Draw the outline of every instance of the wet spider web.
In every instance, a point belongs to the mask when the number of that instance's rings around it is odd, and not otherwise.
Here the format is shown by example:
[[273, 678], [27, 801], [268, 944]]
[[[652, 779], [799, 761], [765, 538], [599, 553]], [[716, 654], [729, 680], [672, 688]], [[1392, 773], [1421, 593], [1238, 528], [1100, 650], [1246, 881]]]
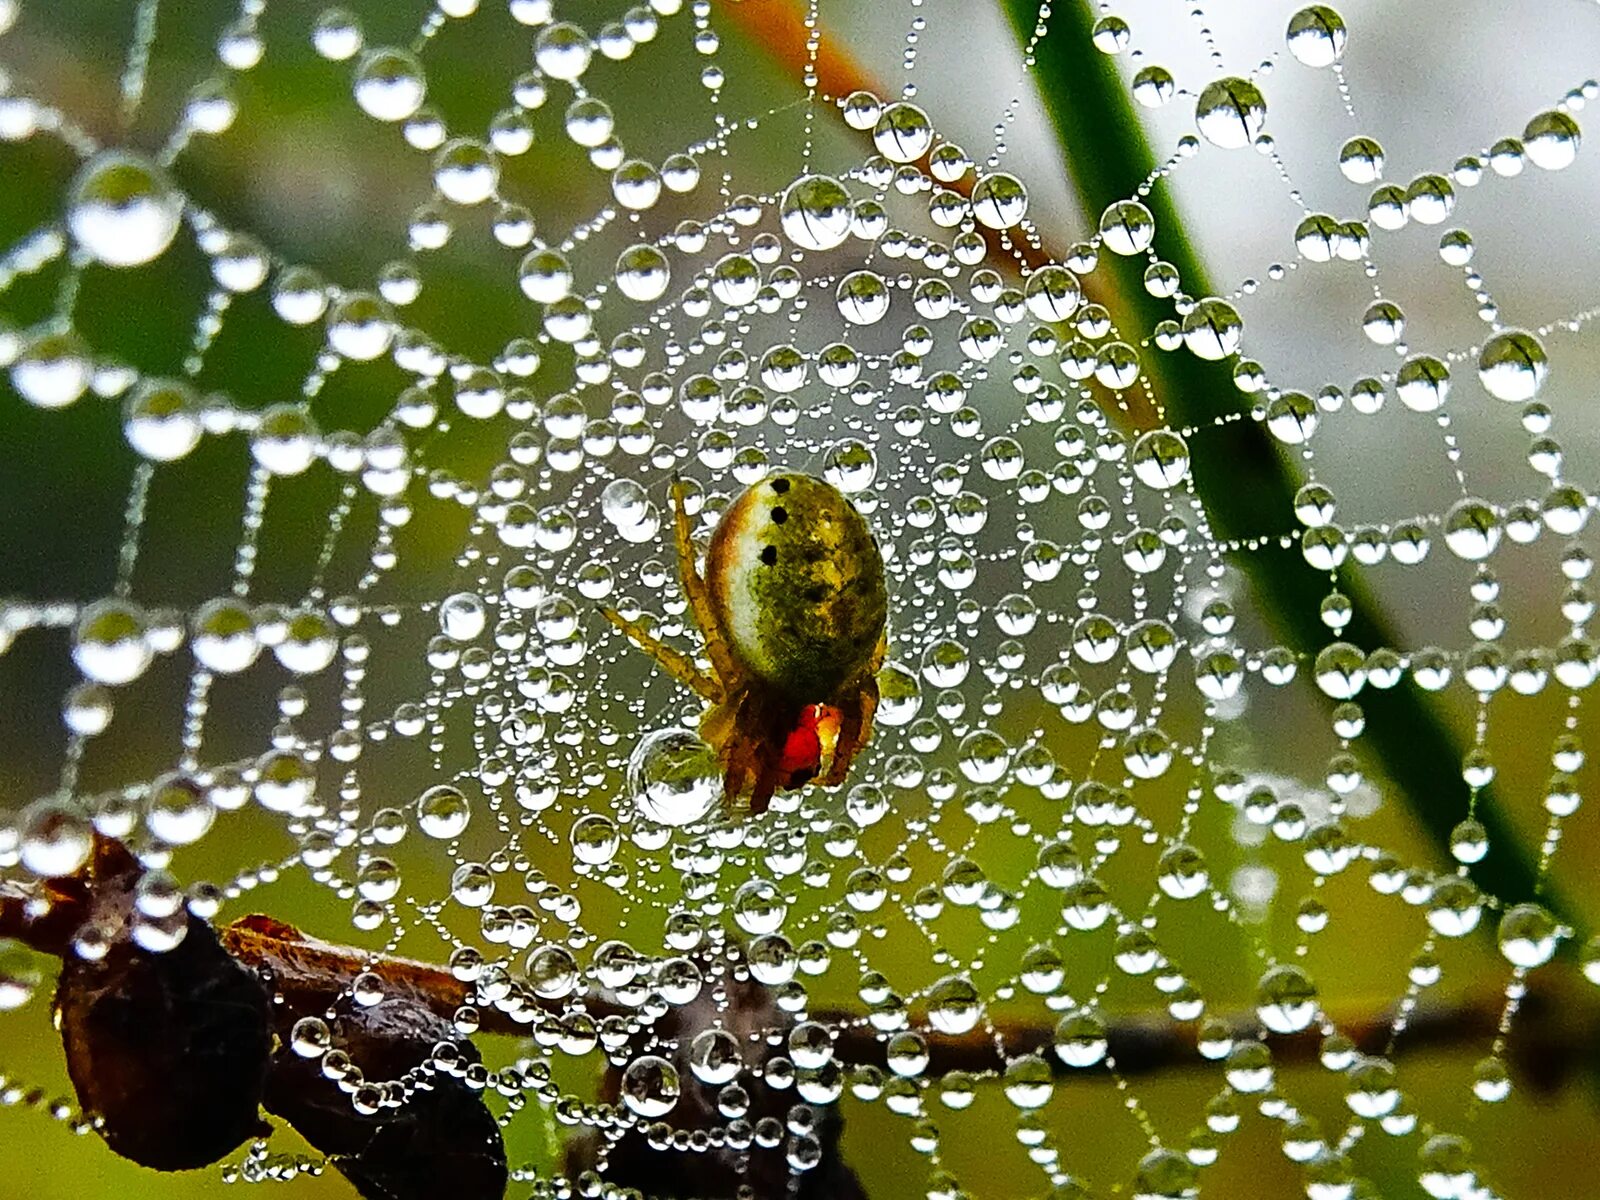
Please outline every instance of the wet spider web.
[[[1483, 69], [1435, 18], [1287, 6], [1236, 20], [1132, 4], [1098, 14], [1094, 50], [1118, 58], [1180, 200], [1194, 202], [1216, 292], [1159, 257], [1147, 187], [1094, 216], [1079, 242], [1049, 154], [1027, 154], [1033, 85], [1013, 52], [973, 84], [959, 4], [805, 11], [798, 80], [758, 53], [761, 3], [551, 4], [131, 6], [114, 22], [89, 7], [0, 0], [0, 164], [20, 184], [0, 212], [0, 338], [8, 470], [1, 635], [9, 824], [0, 827], [0, 866], [21, 881], [76, 868], [93, 829], [131, 842], [208, 917], [269, 910], [322, 936], [450, 965], [491, 1009], [529, 1026], [486, 1080], [512, 1139], [516, 1194], [601, 1194], [625, 1131], [646, 1128], [664, 1158], [781, 1147], [796, 1190], [820, 1164], [819, 1112], [846, 1117], [844, 1152], [872, 1195], [1130, 1192], [1165, 1199], [1258, 1173], [1323, 1200], [1367, 1193], [1492, 1196], [1517, 1153], [1479, 1163], [1485, 1126], [1528, 1100], [1509, 1071], [1530, 978], [1595, 965], [1570, 912], [1482, 893], [1468, 871], [1494, 847], [1474, 805], [1491, 792], [1547, 881], [1582, 847], [1583, 699], [1597, 669], [1584, 525], [1595, 503], [1584, 395], [1594, 385], [1581, 240], [1587, 177], [1578, 120], [1595, 82], [1539, 76], [1485, 101], [1473, 141], [1431, 142], [1386, 81], [1393, 73]], [[701, 536], [738, 490], [780, 466], [823, 475], [852, 497], [883, 543], [892, 600], [879, 732], [842, 789], [783, 795], [761, 820], [723, 823], [715, 767], [691, 733], [699, 707], [605, 624], [601, 603], [694, 646], [671, 550], [667, 481], [685, 476]], [[1447, 848], [1430, 846], [1368, 747], [1367, 696], [1416, 689], [1460, 737], [1462, 814]], [[1304, 486], [1246, 537], [1217, 535], [1194, 466], [1240, 421], [1264, 429]], [[1495, 1020], [1465, 1057], [1415, 1067], [1402, 1056], [1414, 1016], [1487, 987]], [[1283, 645], [1248, 559], [1325, 579], [1316, 647]], [[1193, 1039], [1177, 1083], [1134, 1077], [1107, 1044], [1130, 1017]], [[1155, 363], [1224, 362], [1234, 387], [1195, 422], [1173, 418]], [[827, 93], [818, 65], [849, 35], [901, 62], [878, 93]], [[10, 1041], [38, 1035], [37, 966], [9, 951], [0, 978]], [[1107, 263], [1148, 262], [1143, 285], [1167, 315], [1149, 328], [1127, 325]], [[1345, 641], [1357, 571], [1391, 613], [1396, 645]], [[229, 1178], [283, 1178], [309, 1161], [273, 1142], [236, 1155]], [[694, 1086], [718, 1106], [702, 1139], [661, 1132]], [[782, 1023], [751, 1035], [735, 1008], [753, 978]], [[566, 1182], [558, 1144], [580, 1134], [598, 1147], [588, 1178]], [[1348, 1019], [1375, 996], [1384, 1036], [1358, 1053]], [[1275, 1047], [1320, 1035], [1312, 1066], [1276, 1066]], [[150, 947], [181, 931], [182, 911], [145, 914]], [[1400, 45], [1420, 28], [1442, 48], [1402, 67]], [[775, 1117], [749, 1114], [757, 1086], [781, 1097]], [[609, 1060], [621, 1095], [596, 1091]]]

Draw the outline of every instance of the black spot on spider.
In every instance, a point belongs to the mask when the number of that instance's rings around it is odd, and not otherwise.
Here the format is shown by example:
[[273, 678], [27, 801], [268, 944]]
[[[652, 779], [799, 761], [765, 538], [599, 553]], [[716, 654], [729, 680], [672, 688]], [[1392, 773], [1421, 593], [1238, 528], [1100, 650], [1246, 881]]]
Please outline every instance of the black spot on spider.
[[777, 546], [767, 545], [762, 550], [760, 556], [762, 562], [766, 565], [775, 565], [778, 558]]
[[819, 585], [813, 586], [807, 590], [806, 597], [809, 602], [814, 604], [822, 602], [827, 596], [827, 588]]
[[778, 524], [783, 524], [788, 519], [788, 514], [785, 508], [780, 506], [772, 508], [771, 515], [773, 521]]
[[779, 478], [772, 481], [771, 485], [774, 492], [781, 495], [787, 492], [790, 488], [790, 480], [783, 478]]

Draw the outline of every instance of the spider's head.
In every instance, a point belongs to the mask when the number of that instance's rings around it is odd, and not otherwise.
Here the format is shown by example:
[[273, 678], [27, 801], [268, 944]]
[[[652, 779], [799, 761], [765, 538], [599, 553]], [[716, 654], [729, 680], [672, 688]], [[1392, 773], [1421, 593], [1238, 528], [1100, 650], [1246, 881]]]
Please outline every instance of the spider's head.
[[820, 775], [826, 775], [832, 766], [840, 729], [841, 713], [834, 705], [814, 704], [802, 709], [794, 726], [786, 736], [778, 768], [785, 781], [784, 789], [798, 789]]

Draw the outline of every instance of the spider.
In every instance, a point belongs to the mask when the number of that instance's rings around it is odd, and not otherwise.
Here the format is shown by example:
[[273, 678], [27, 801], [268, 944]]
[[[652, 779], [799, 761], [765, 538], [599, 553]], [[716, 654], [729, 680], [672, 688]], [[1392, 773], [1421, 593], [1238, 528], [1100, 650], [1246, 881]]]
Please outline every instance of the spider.
[[642, 625], [606, 608], [604, 615], [671, 675], [709, 703], [699, 730], [722, 764], [724, 811], [763, 814], [776, 791], [797, 789], [816, 779], [828, 787], [844, 781], [852, 760], [869, 739], [878, 698], [877, 674], [885, 658], [887, 597], [881, 553], [865, 520], [837, 488], [808, 474], [783, 471], [751, 485], [725, 510], [710, 539], [704, 576], [698, 574], [682, 480], [675, 481], [672, 492], [678, 565], [691, 616], [703, 636], [711, 670], [706, 674], [690, 656], [665, 645]]

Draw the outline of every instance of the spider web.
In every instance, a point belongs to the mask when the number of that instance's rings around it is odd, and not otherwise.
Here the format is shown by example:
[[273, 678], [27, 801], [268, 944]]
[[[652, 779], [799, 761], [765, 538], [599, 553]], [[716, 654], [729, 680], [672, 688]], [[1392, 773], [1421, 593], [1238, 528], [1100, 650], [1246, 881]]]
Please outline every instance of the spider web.
[[[1596, 84], [1546, 73], [1595, 44], [1593, 21], [1526, 79], [1435, 15], [1253, 7], [1246, 18], [1131, 4], [1098, 19], [1095, 47], [1119, 58], [1222, 291], [1202, 295], [1155, 252], [1147, 189], [1077, 228], [1020, 58], [963, 4], [810, 8], [800, 82], [756, 52], [750, 3], [551, 4], [132, 6], [115, 24], [90, 7], [0, 0], [0, 162], [17, 189], [0, 203], [0, 344], [8, 467], [0, 639], [12, 824], [0, 827], [0, 865], [20, 880], [75, 867], [96, 828], [187, 883], [194, 910], [229, 917], [259, 909], [379, 952], [450, 963], [530, 1036], [493, 1062], [522, 1192], [565, 1194], [556, 1118], [590, 1140], [600, 1181], [624, 1132], [664, 1120], [697, 1079], [724, 1104], [705, 1141], [663, 1157], [781, 1144], [797, 1190], [818, 1161], [817, 1112], [846, 1117], [843, 1151], [871, 1195], [1103, 1191], [1172, 1198], [1247, 1178], [1334, 1199], [1378, 1188], [1485, 1197], [1528, 1168], [1515, 1148], [1480, 1162], [1463, 1135], [1540, 1119], [1509, 1068], [1531, 973], [1568, 970], [1571, 914], [1481, 893], [1468, 872], [1494, 845], [1471, 807], [1444, 853], [1426, 841], [1368, 746], [1364, 694], [1416, 687], [1461, 739], [1465, 787], [1535, 846], [1539, 881], [1559, 876], [1583, 787], [1583, 701], [1600, 657], [1589, 637], [1588, 280], [1578, 216], [1592, 190], [1577, 121]], [[763, 819], [723, 823], [714, 764], [691, 736], [699, 707], [604, 622], [603, 603], [688, 650], [698, 646], [674, 572], [667, 483], [682, 475], [702, 538], [737, 491], [778, 466], [821, 474], [849, 494], [881, 540], [891, 586], [890, 647], [877, 733], [842, 789], [782, 795]], [[1193, 471], [1222, 425], [1262, 425], [1305, 486], [1250, 537], [1218, 537]], [[1242, 561], [1286, 552], [1327, 582], [1320, 647], [1283, 646]], [[1170, 356], [1226, 361], [1237, 385], [1213, 424], [1173, 421], [1151, 365]], [[1462, 1060], [1406, 1061], [1410, 1025], [1447, 1003], [1489, 1005], [1489, 1026]], [[1485, 72], [1470, 142], [1444, 144], [1412, 111], [1447, 67]], [[835, 38], [899, 69], [882, 93], [829, 94], [818, 75]], [[1129, 328], [1105, 265], [1133, 257], [1171, 320]], [[1193, 1045], [1164, 1079], [1118, 1057], [1130, 1020]], [[1400, 645], [1344, 642], [1356, 569], [1392, 616]], [[706, 1026], [737, 1030], [744, 1074], [725, 1083], [689, 1047]], [[231, 1177], [264, 1178], [312, 1163], [275, 1144], [249, 1149]], [[786, 1119], [754, 1129], [731, 1092], [762, 1080]], [[735, 1007], [752, 977], [785, 1015], [752, 1033]], [[23, 1005], [31, 968], [10, 958], [0, 995]], [[17, 1042], [40, 1036], [33, 1004], [7, 1022]], [[1308, 1066], [1283, 1058], [1295, 1036], [1321, 1038]], [[621, 1101], [596, 1090], [605, 1063], [623, 1071]], [[1401, 62], [1408, 36], [1437, 52]]]

